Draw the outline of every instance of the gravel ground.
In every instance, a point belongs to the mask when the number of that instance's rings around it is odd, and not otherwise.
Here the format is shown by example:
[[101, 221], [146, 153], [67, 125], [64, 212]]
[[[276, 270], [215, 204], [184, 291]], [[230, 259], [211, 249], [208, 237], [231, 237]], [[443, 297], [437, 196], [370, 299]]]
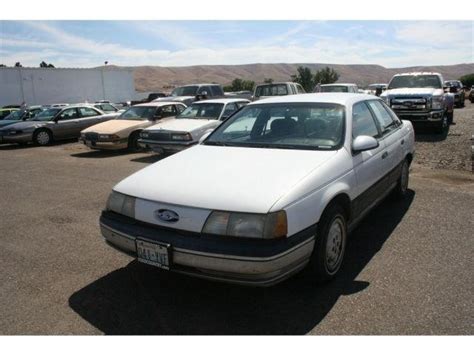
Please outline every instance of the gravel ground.
[[415, 162], [426, 167], [437, 169], [445, 169], [473, 171], [473, 166], [471, 158], [471, 145], [474, 144], [470, 139], [474, 133], [474, 105], [466, 99], [464, 108], [456, 108], [454, 114], [454, 125], [450, 126], [449, 131], [442, 135], [433, 134], [430, 130], [416, 127], [416, 155]]

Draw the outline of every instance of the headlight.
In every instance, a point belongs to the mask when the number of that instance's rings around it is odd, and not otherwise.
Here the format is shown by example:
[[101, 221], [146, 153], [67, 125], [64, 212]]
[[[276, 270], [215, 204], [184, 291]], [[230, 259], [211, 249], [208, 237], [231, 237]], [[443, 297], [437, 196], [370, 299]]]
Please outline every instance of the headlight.
[[141, 131], [143, 132], [140, 132], [140, 137], [143, 138], [149, 138], [149, 133], [145, 131]]
[[235, 213], [231, 212], [214, 211], [209, 216], [202, 230], [202, 233], [236, 237], [261, 238], [265, 239], [280, 238], [287, 235], [287, 220], [285, 211], [280, 211], [268, 214]]
[[444, 99], [443, 96], [433, 96], [431, 99], [431, 105], [432, 109], [442, 109], [443, 107], [443, 103]]
[[135, 219], [135, 204], [136, 198], [119, 193], [114, 191], [113, 190], [108, 199], [106, 209]]
[[171, 137], [172, 140], [189, 141], [193, 139], [189, 133], [184, 133], [186, 134], [172, 134]]

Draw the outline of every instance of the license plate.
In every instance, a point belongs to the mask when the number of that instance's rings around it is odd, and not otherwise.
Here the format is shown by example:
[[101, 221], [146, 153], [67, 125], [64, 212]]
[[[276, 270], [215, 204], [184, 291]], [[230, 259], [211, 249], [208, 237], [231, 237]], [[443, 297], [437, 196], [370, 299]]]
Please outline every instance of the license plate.
[[138, 261], [158, 267], [164, 269], [169, 270], [170, 261], [169, 254], [169, 244], [161, 244], [148, 242], [143, 240], [137, 239], [136, 243], [137, 255]]

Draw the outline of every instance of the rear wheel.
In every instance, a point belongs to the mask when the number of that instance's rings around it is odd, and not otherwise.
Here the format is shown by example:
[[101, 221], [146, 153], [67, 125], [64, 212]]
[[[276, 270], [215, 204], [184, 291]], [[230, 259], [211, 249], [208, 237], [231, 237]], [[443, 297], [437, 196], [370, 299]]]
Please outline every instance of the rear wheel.
[[319, 224], [314, 250], [309, 267], [310, 271], [318, 283], [325, 282], [330, 280], [335, 277], [341, 266], [344, 256], [347, 237], [347, 219], [343, 208], [339, 204], [334, 204], [329, 206], [323, 214]]
[[408, 189], [409, 177], [409, 163], [407, 159], [406, 158], [402, 164], [402, 166], [400, 176], [397, 182], [397, 184], [393, 192], [393, 196], [398, 199], [401, 199], [405, 197], [407, 193]]
[[52, 141], [52, 135], [50, 131], [45, 129], [41, 129], [37, 131], [36, 131], [33, 137], [33, 142], [37, 145], [44, 146], [49, 145]]

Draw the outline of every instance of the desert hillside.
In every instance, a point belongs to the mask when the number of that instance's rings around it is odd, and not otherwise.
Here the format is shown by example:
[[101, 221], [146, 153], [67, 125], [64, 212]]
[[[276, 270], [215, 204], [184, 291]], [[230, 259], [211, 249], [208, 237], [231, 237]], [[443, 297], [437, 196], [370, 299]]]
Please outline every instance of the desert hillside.
[[233, 79], [238, 78], [260, 82], [267, 78], [271, 78], [277, 81], [288, 81], [299, 65], [310, 67], [313, 72], [323, 67], [328, 66], [334, 68], [340, 75], [339, 82], [345, 82], [356, 83], [362, 87], [371, 83], [380, 82], [387, 82], [395, 73], [411, 71], [434, 71], [442, 73], [445, 79], [456, 79], [463, 75], [474, 72], [474, 63], [443, 66], [426, 66], [402, 68], [388, 68], [378, 65], [343, 65], [304, 63], [300, 64], [257, 64], [235, 65], [205, 65], [182, 67], [143, 66], [131, 67], [134, 71], [136, 89], [141, 92], [156, 91], [180, 85], [198, 82], [213, 82], [225, 85], [230, 83]]

